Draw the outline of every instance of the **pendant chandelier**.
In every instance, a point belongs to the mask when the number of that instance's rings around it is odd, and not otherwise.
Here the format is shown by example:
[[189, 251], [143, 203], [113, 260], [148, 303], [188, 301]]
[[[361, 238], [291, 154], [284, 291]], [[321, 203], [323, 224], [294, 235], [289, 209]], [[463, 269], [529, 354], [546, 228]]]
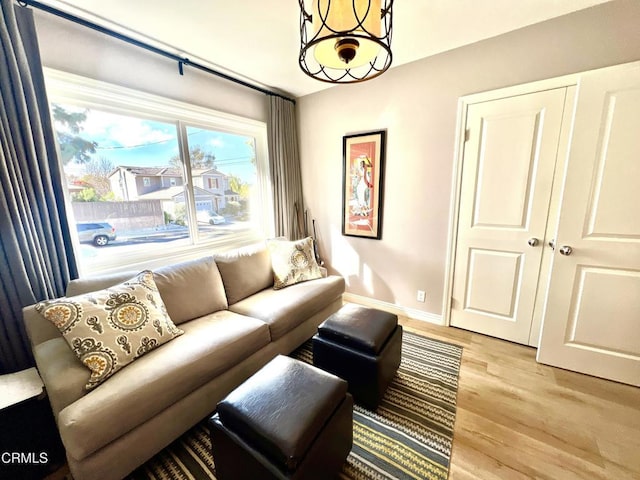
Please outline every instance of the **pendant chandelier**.
[[330, 83], [356, 83], [377, 77], [390, 67], [392, 59], [391, 45], [392, 22], [392, 0], [312, 0], [312, 13], [307, 13], [304, 4], [305, 0], [299, 0], [301, 46], [299, 60], [300, 67], [307, 75], [318, 80]]

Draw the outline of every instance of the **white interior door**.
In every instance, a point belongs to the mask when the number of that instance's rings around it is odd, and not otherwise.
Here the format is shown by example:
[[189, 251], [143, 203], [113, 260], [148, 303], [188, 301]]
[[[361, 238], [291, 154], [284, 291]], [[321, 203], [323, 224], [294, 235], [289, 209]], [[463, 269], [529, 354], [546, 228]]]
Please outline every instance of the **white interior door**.
[[538, 357], [539, 362], [640, 386], [640, 62], [585, 74], [580, 81], [573, 133], [560, 212], [555, 251]]
[[521, 343], [528, 344], [534, 309], [555, 167], [567, 89], [561, 88], [469, 105], [467, 112], [467, 140], [464, 147], [450, 319], [451, 325]]

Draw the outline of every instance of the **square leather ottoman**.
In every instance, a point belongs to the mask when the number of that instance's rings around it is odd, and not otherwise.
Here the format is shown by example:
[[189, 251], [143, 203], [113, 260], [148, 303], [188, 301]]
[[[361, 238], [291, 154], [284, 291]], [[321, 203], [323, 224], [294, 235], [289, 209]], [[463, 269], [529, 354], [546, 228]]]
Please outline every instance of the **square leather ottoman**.
[[217, 404], [217, 412], [209, 419], [213, 455], [216, 467], [216, 477], [220, 480], [291, 479], [327, 479], [337, 477], [352, 447], [353, 433], [353, 398], [347, 391], [347, 385], [344, 380], [305, 363], [280, 354]]
[[313, 365], [347, 380], [350, 392], [357, 403], [371, 410], [375, 410], [400, 365], [402, 344], [402, 327], [397, 324], [397, 316], [387, 312], [351, 304], [347, 304], [320, 325], [317, 333], [313, 338]]

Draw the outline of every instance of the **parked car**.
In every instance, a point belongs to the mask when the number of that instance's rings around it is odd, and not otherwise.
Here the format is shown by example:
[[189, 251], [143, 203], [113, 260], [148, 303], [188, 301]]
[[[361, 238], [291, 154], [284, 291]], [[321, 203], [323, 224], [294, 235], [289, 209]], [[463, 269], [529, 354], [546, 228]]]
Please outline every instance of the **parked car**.
[[202, 222], [207, 223], [212, 225], [216, 225], [221, 224], [226, 222], [226, 218], [213, 211], [199, 211], [196, 215], [198, 222]]
[[114, 241], [116, 238], [116, 233], [115, 228], [108, 223], [96, 222], [77, 222], [76, 226], [80, 242], [88, 243], [92, 243], [97, 246], [103, 246], [107, 245], [109, 241]]

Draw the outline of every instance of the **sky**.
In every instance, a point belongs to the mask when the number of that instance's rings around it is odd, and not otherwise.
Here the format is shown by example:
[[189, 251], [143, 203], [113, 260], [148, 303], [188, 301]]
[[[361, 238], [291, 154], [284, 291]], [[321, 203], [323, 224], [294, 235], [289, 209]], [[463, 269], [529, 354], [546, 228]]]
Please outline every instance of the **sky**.
[[[86, 140], [96, 142], [98, 146], [94, 156], [107, 158], [117, 165], [156, 167], [168, 166], [171, 158], [178, 154], [177, 128], [174, 124], [115, 114], [94, 109], [84, 109], [67, 105], [60, 105], [67, 111], [86, 111], [87, 119], [82, 125], [80, 136]], [[255, 170], [250, 161], [253, 154], [251, 147], [245, 143], [250, 137], [188, 126], [187, 135], [190, 148], [198, 146], [207, 153], [214, 154], [216, 168], [223, 173], [240, 177], [245, 183], [255, 183]], [[83, 175], [83, 168], [77, 164], [64, 167], [68, 174]]]

